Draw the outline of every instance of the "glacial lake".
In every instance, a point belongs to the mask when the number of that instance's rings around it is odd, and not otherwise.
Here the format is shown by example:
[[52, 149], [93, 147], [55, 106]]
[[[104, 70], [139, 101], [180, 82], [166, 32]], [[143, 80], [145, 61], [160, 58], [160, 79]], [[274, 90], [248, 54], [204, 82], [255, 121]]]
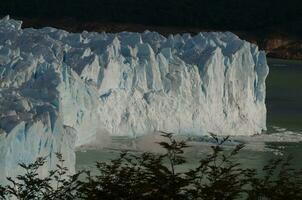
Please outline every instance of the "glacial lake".
[[[267, 109], [267, 128], [269, 129], [260, 136], [232, 138], [237, 142], [247, 143], [247, 147], [239, 154], [238, 158], [241, 163], [245, 166], [259, 169], [271, 159], [277, 157], [292, 155], [294, 157], [293, 166], [298, 168], [302, 168], [302, 83], [302, 61], [274, 59], [268, 59], [268, 63], [270, 68], [270, 73], [266, 81], [267, 93], [266, 103]], [[130, 149], [131, 153], [139, 154], [142, 146], [152, 146], [152, 137], [150, 142], [133, 140], [125, 138], [112, 138], [112, 143], [110, 147], [98, 150], [76, 151], [76, 170], [86, 169], [95, 170], [95, 161], [109, 161], [115, 158], [119, 155], [120, 149]], [[185, 155], [187, 159], [187, 163], [183, 168], [189, 168], [196, 165], [199, 159], [207, 153], [211, 144], [203, 141], [201, 142], [196, 142], [186, 151]], [[231, 144], [225, 148], [231, 148], [235, 145]], [[155, 144], [154, 149], [157, 148]]]

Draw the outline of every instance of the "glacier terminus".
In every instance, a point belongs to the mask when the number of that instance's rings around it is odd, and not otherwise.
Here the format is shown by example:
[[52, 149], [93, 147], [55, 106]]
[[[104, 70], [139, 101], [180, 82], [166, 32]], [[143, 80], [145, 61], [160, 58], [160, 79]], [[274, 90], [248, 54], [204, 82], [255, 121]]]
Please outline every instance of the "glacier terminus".
[[5, 17], [0, 22], [0, 180], [18, 174], [17, 164], [21, 162], [29, 163], [41, 156], [47, 157], [48, 163], [43, 175], [56, 164], [55, 152], [61, 152], [68, 166], [73, 170], [75, 165], [75, 148], [91, 144], [102, 139], [102, 135], [136, 137], [160, 131], [172, 132], [185, 135], [201, 135], [209, 133], [220, 135], [251, 135], [261, 133], [266, 127], [265, 82], [269, 70], [267, 65], [265, 52], [259, 50], [257, 46], [241, 39], [230, 32], [206, 32], [195, 35], [185, 34], [178, 34], [165, 37], [158, 33], [147, 31], [143, 33], [124, 32], [118, 33], [101, 33], [91, 32], [73, 33], [48, 27], [40, 29], [27, 28], [22, 30], [22, 22]]

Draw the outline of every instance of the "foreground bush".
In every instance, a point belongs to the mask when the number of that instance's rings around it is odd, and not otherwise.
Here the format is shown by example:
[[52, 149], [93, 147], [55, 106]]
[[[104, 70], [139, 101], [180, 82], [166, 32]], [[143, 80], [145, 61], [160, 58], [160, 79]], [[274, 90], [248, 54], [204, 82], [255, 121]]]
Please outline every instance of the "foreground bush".
[[91, 200], [98, 199], [108, 199], [112, 200], [119, 199], [129, 200], [138, 199], [152, 199], [156, 200], [167, 199], [190, 199], [213, 200], [244, 199], [252, 200], [257, 199], [287, 199], [289, 200], [302, 199], [302, 172], [291, 168], [290, 163], [291, 159], [282, 160], [280, 159], [270, 161], [259, 173], [256, 169], [243, 168], [240, 163], [236, 160], [236, 156], [244, 146], [240, 145], [236, 146], [232, 151], [227, 153], [223, 148], [223, 144], [228, 140], [228, 137], [221, 139], [215, 136], [212, 136], [216, 144], [212, 146], [212, 153], [200, 159], [199, 166], [195, 168], [182, 172], [177, 171], [176, 168], [187, 162], [183, 156], [184, 149], [188, 147], [186, 143], [182, 141], [180, 142], [175, 140], [169, 132], [162, 135], [170, 141], [158, 143], [166, 150], [166, 154], [160, 154], [144, 153], [140, 155], [135, 155], [125, 152], [121, 153], [119, 158], [111, 161], [110, 163], [97, 163], [98, 175], [91, 175], [90, 171], [83, 171], [71, 176], [67, 174], [68, 170], [64, 165], [64, 161], [61, 155], [57, 154], [58, 161], [57, 169], [49, 172], [48, 178], [40, 178], [37, 173], [39, 168], [45, 164], [45, 159], [39, 158], [35, 163], [28, 165], [20, 164], [21, 167], [25, 169], [26, 173], [15, 178], [7, 178], [11, 184], [4, 187], [0, 187], [0, 199], [45, 200], [50, 200], [87, 199]]

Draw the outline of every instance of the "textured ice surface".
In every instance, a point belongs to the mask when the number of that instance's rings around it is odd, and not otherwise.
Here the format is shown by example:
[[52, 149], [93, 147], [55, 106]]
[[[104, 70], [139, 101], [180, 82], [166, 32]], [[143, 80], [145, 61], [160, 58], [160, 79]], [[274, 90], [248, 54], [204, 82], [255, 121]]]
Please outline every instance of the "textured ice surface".
[[0, 19], [0, 162], [8, 163], [0, 166], [0, 176], [10, 173], [10, 168], [20, 161], [30, 161], [37, 156], [48, 155], [51, 164], [55, 152], [65, 153], [68, 165], [73, 167], [74, 161], [73, 148], [97, 142], [107, 135], [136, 137], [161, 130], [184, 134], [204, 134], [210, 132], [222, 135], [250, 135], [259, 133], [266, 128], [265, 81], [268, 71], [265, 54], [254, 45], [240, 39], [230, 32], [220, 33], [200, 33], [194, 36], [187, 34], [165, 37], [155, 32], [134, 33], [124, 32], [116, 34], [85, 32], [78, 34], [52, 28], [34, 29], [22, 29], [20, 22], [8, 18]]

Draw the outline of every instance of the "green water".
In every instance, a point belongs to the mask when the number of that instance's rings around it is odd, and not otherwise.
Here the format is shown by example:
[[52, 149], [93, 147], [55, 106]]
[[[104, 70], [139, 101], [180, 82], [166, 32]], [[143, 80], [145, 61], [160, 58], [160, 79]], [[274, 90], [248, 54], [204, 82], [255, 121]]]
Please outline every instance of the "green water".
[[266, 100], [267, 110], [268, 111], [267, 116], [268, 116], [267, 120], [268, 128], [272, 126], [277, 126], [289, 129], [289, 130], [300, 131], [302, 130], [302, 61], [291, 61], [276, 59], [268, 59], [268, 63], [270, 67], [270, 72], [266, 82], [267, 86], [267, 96]]
[[[286, 130], [296, 132], [302, 132], [302, 61], [292, 61], [276, 59], [268, 59], [268, 63], [270, 67], [270, 73], [266, 81], [267, 87], [267, 99], [266, 103], [267, 107], [267, 121], [268, 131], [264, 134], [271, 134], [277, 131], [274, 127], [280, 127]], [[268, 150], [254, 150], [246, 149], [241, 152], [238, 158], [241, 163], [245, 166], [259, 169], [264, 165], [272, 158], [280, 156], [294, 155], [293, 166], [297, 168], [302, 168], [302, 143], [296, 142], [268, 142], [264, 144]], [[84, 168], [94, 170], [94, 163], [97, 161], [108, 161], [118, 156], [119, 151], [108, 149], [104, 149], [102, 150], [91, 150], [83, 152], [77, 152], [77, 162], [76, 167], [78, 170]], [[186, 153], [188, 163], [182, 167], [184, 168], [189, 168], [195, 166], [201, 156], [202, 156], [209, 150], [199, 145], [191, 147], [191, 150]], [[121, 143], [129, 143], [129, 141], [125, 140]], [[283, 134], [287, 134], [285, 130]]]

